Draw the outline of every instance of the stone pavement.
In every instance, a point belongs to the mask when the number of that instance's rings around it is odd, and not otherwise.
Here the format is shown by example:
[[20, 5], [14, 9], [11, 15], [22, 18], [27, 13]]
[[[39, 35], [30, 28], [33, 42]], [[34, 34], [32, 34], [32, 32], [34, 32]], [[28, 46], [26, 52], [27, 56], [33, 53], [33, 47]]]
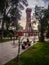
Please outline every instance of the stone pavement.
[[17, 44], [17, 42], [14, 46], [12, 41], [10, 41], [10, 42], [0, 43], [0, 65], [2, 65], [8, 61], [13, 58], [17, 55], [17, 51], [18, 49], [17, 46], [18, 48]]
[[[0, 65], [3, 65], [9, 61], [17, 56], [18, 50], [18, 40], [14, 42], [16, 43], [14, 44], [13, 45], [13, 41], [8, 42], [0, 43]], [[20, 48], [20, 52], [21, 50], [20, 54], [26, 50], [27, 48], [24, 50], [21, 49], [21, 46]], [[32, 44], [33, 46], [33, 41]]]

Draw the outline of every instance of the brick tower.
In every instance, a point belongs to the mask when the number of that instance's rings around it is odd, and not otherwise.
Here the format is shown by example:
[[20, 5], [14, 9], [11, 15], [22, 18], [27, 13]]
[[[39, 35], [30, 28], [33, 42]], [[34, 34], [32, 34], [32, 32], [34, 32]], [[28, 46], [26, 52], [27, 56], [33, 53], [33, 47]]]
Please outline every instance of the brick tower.
[[27, 32], [31, 32], [31, 13], [32, 9], [31, 8], [27, 8], [26, 11], [26, 26], [25, 31]]

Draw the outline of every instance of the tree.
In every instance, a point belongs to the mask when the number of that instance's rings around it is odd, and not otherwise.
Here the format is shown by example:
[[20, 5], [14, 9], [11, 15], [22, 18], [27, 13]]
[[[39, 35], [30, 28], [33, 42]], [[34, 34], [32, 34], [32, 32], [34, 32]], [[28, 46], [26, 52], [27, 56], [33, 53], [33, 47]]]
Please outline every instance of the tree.
[[6, 13], [6, 9], [8, 5], [8, 1], [6, 0], [2, 0], [0, 3], [0, 12], [3, 16], [4, 17], [1, 19], [3, 19], [2, 24], [2, 35], [3, 37], [3, 33], [4, 25], [4, 19], [5, 17], [4, 16], [6, 16], [5, 13]]
[[0, 3], [0, 11], [2, 14], [5, 6], [5, 4], [6, 0], [1, 0]]
[[[47, 9], [41, 9], [41, 7], [36, 6], [35, 9], [36, 7], [35, 12], [36, 17], [39, 21], [40, 25], [40, 34], [39, 41], [44, 42], [44, 34], [47, 28], [49, 15], [48, 16], [49, 12], [48, 13]], [[38, 10], [38, 11], [37, 12], [37, 10]]]
[[[21, 9], [23, 10], [24, 8], [22, 4], [20, 2], [24, 3], [26, 6], [28, 5], [27, 0], [23, 1], [25, 0], [4, 0], [6, 1], [2, 0], [0, 3], [0, 8], [1, 6], [0, 11], [3, 15], [3, 16], [2, 20], [3, 18], [2, 25], [2, 30], [4, 30], [4, 26], [6, 22], [6, 26], [7, 28], [5, 29], [9, 29], [8, 28], [12, 22], [15, 23], [16, 28], [18, 29], [18, 20], [20, 20], [21, 14], [18, 12], [21, 12]], [[10, 19], [14, 18], [13, 19], [15, 18], [16, 19], [10, 22]], [[7, 15], [10, 14], [10, 17]], [[3, 37], [3, 33], [2, 31], [2, 35]], [[19, 10], [20, 8], [20, 11], [17, 10]], [[19, 6], [18, 4], [19, 2]]]
[[46, 10], [45, 11], [45, 16], [47, 20], [47, 35], [46, 33], [47, 38], [49, 38], [49, 6], [48, 4], [48, 9]]

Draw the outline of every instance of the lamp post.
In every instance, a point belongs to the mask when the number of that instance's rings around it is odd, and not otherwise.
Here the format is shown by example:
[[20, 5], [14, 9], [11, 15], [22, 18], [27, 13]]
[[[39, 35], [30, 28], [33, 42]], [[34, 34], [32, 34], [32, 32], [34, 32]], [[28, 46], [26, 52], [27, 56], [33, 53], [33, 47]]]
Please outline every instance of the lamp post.
[[17, 60], [17, 65], [19, 65], [20, 57], [19, 58], [20, 52], [20, 35], [18, 38], [19, 41], [18, 48]]
[[[13, 44], [14, 46], [15, 44], [15, 33], [14, 33]], [[15, 30], [14, 26], [13, 29], [14, 30]]]

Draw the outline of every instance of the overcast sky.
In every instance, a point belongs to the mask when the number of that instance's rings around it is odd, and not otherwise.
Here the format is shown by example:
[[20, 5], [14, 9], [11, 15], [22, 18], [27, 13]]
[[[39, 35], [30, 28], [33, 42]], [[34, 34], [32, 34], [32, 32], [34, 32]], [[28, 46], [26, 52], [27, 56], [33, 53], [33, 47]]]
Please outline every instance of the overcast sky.
[[[27, 8], [32, 8], [32, 15], [34, 11], [36, 5], [41, 6], [47, 8], [49, 1], [49, 0], [26, 0], [28, 1], [28, 5]], [[22, 20], [20, 22], [22, 26], [25, 26], [25, 23], [24, 23], [26, 20], [26, 11], [25, 13], [26, 9], [26, 6], [22, 12]]]

